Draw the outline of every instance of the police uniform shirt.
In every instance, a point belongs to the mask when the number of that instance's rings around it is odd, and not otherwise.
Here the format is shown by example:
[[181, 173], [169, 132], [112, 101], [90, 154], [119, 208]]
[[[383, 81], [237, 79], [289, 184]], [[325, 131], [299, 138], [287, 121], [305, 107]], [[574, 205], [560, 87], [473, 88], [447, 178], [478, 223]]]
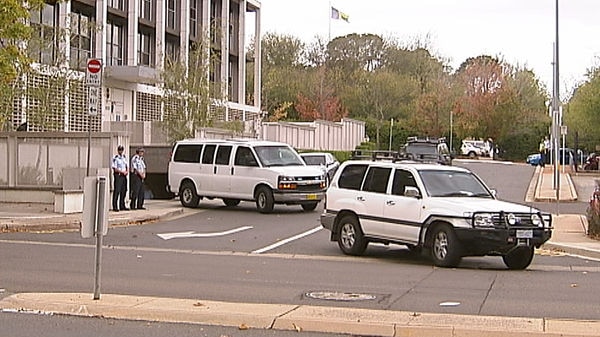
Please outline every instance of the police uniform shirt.
[[139, 156], [140, 155], [135, 155], [132, 159], [132, 169], [137, 173], [144, 173], [146, 169], [146, 166], [143, 157]]
[[124, 155], [120, 155], [118, 154], [113, 157], [112, 162], [112, 167], [114, 170], [123, 171], [127, 171], [128, 167], [127, 159]]

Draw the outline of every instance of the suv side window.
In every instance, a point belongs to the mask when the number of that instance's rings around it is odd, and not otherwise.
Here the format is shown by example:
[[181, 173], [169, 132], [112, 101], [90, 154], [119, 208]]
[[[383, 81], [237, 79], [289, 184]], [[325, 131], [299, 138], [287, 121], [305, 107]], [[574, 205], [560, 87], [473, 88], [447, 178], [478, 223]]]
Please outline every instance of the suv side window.
[[234, 165], [240, 166], [257, 167], [258, 163], [251, 150], [249, 147], [245, 147], [241, 146], [237, 148], [236, 153], [234, 160]]
[[220, 145], [218, 148], [216, 156], [215, 163], [217, 165], [229, 165], [231, 152], [232, 150], [232, 146], [224, 145]]
[[395, 195], [403, 196], [405, 192], [405, 187], [417, 187], [413, 174], [406, 170], [396, 169], [394, 176], [394, 179], [392, 187], [392, 194]]
[[385, 193], [387, 189], [388, 182], [391, 172], [391, 168], [371, 167], [368, 172], [363, 186], [363, 191], [373, 192], [380, 193]]
[[355, 190], [360, 190], [365, 173], [369, 165], [347, 165], [344, 169], [340, 175], [338, 182], [338, 186], [341, 188]]
[[192, 144], [182, 144], [177, 147], [175, 152], [173, 160], [176, 162], [195, 163], [200, 163], [200, 156], [202, 149], [202, 145]]
[[202, 155], [202, 164], [212, 164], [214, 159], [214, 152], [215, 154], [216, 145], [206, 145], [204, 149], [204, 151]]

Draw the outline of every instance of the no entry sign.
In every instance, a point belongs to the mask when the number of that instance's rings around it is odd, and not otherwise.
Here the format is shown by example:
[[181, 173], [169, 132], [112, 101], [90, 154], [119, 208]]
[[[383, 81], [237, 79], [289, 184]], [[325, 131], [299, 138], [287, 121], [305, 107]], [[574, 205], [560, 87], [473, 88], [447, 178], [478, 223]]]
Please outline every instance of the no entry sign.
[[96, 87], [100, 87], [102, 80], [102, 59], [88, 59], [87, 63], [86, 78], [86, 85]]

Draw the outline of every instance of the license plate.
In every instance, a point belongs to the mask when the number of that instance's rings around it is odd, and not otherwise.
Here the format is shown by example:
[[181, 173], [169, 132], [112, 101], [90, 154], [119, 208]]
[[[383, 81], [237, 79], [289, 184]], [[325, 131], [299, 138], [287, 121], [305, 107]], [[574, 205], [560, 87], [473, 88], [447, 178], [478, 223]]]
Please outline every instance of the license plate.
[[524, 238], [529, 239], [533, 238], [533, 230], [529, 229], [530, 230], [516, 230], [516, 237], [519, 238]]
[[318, 198], [317, 194], [308, 194], [306, 197], [307, 200], [317, 200]]

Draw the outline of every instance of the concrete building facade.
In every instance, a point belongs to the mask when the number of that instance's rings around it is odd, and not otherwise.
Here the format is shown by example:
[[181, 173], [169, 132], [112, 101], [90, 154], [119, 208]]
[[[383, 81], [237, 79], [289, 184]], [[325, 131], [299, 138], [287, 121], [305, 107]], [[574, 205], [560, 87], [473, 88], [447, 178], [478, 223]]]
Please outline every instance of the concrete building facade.
[[[218, 61], [211, 63], [209, 74], [211, 81], [221, 84], [221, 109], [211, 109], [215, 121], [241, 120], [250, 121], [260, 118], [261, 87], [260, 66], [260, 2], [256, 0], [74, 0], [59, 2], [48, 0], [43, 10], [31, 14], [30, 23], [39, 41], [48, 41], [45, 45], [29, 45], [28, 50], [37, 72], [24, 78], [24, 88], [45, 88], [49, 94], [48, 102], [31, 96], [27, 91], [14, 101], [14, 114], [12, 122], [15, 129], [27, 121], [29, 130], [42, 131], [109, 131], [110, 121], [159, 121], [164, 118], [164, 110], [160, 99], [161, 91], [160, 75], [167, 59], [187, 60], [192, 45], [206, 38], [210, 38], [210, 55]], [[87, 61], [92, 57], [103, 61], [103, 76], [97, 116], [89, 116], [88, 88], [84, 83]], [[53, 108], [52, 115], [45, 118], [55, 120], [51, 127], [41, 128], [34, 118], [36, 111], [51, 104]], [[68, 80], [59, 83], [58, 78], [66, 69]], [[247, 55], [247, 47], [251, 42], [254, 46], [252, 55]], [[247, 78], [253, 79], [251, 85], [246, 85]]]

